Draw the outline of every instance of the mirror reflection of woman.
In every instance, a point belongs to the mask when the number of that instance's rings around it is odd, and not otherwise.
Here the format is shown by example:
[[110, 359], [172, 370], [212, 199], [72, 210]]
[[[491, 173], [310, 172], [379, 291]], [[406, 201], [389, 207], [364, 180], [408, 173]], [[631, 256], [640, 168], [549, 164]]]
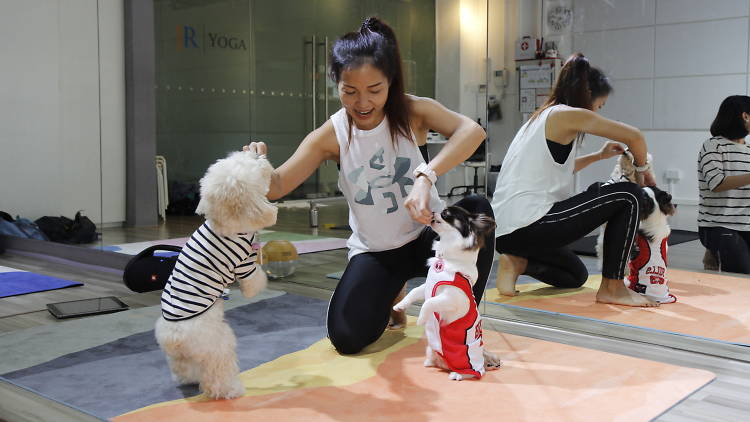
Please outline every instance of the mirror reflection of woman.
[[[612, 89], [607, 77], [581, 54], [574, 54], [564, 64], [549, 99], [518, 132], [511, 144], [502, 165], [492, 202], [497, 221], [496, 248], [501, 255], [497, 281], [498, 291], [504, 295], [516, 295], [515, 283], [519, 275], [525, 274], [556, 287], [573, 288], [582, 286], [587, 281], [588, 273], [582, 261], [566, 245], [586, 235], [606, 223], [603, 250], [602, 281], [596, 295], [597, 302], [634, 306], [654, 306], [658, 304], [626, 288], [623, 281], [624, 272], [639, 222], [638, 214], [642, 192], [639, 185], [627, 182], [602, 186], [596, 185], [581, 193], [574, 195], [574, 173], [599, 160], [613, 157], [623, 152], [622, 144], [627, 145], [633, 154], [640, 185], [655, 185], [653, 178], [647, 171], [647, 147], [642, 133], [632, 126], [605, 118], [597, 113], [605, 104]], [[585, 133], [617, 141], [605, 143], [597, 153], [576, 157], [576, 149]]]
[[[349, 262], [332, 296], [328, 311], [328, 336], [337, 350], [345, 354], [357, 353], [380, 337], [388, 325], [391, 307], [408, 279], [427, 274], [426, 259], [433, 255], [432, 244], [437, 235], [428, 225], [434, 212], [441, 212], [444, 206], [434, 185], [436, 179], [472, 155], [485, 137], [483, 129], [469, 118], [451, 111], [432, 99], [406, 95], [397, 40], [392, 29], [378, 18], [368, 18], [358, 31], [348, 33], [334, 43], [331, 56], [331, 77], [337, 83], [342, 108], [321, 126], [306, 136], [292, 156], [274, 171], [268, 197], [273, 200], [285, 196], [307, 179], [326, 159], [339, 162], [339, 186], [347, 200], [350, 210], [349, 222], [353, 232], [348, 241]], [[479, 275], [473, 290], [477, 304], [483, 294], [493, 257], [491, 234], [479, 254], [477, 263]], [[449, 138], [442, 150], [426, 165], [417, 146], [425, 144], [428, 130], [434, 130]], [[456, 204], [473, 213], [482, 213], [492, 216], [492, 210], [486, 198], [474, 195], [464, 198]], [[254, 142], [246, 147], [265, 155], [267, 148], [262, 142]], [[489, 355], [486, 359], [491, 366], [498, 359]]]
[[750, 147], [744, 141], [750, 130], [750, 97], [743, 95], [734, 95], [726, 98], [721, 104], [710, 129], [712, 137], [704, 142], [698, 157], [699, 205], [698, 228], [701, 242], [715, 257], [721, 271], [750, 274]]

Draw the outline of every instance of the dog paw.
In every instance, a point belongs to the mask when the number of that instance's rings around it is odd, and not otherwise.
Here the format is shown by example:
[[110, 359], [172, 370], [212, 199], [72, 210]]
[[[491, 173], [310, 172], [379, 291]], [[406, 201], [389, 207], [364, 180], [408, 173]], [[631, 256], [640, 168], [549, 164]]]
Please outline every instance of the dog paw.
[[449, 379], [457, 381], [459, 381], [463, 380], [463, 376], [460, 374], [455, 372], [451, 372], [449, 375]]
[[240, 289], [242, 293], [246, 298], [250, 298], [255, 296], [267, 287], [267, 278], [265, 274], [259, 267], [253, 274], [251, 278], [240, 281]]
[[389, 320], [388, 328], [392, 330], [404, 328], [406, 326], [407, 320], [406, 312], [401, 310], [396, 310], [394, 306], [394, 310], [391, 312]]
[[452, 380], [459, 381], [474, 378], [474, 376], [469, 374], [462, 374], [455, 372], [451, 372], [449, 375], [449, 379]]
[[245, 387], [239, 379], [233, 382], [229, 385], [219, 385], [208, 388], [204, 391], [205, 395], [213, 399], [232, 399], [236, 398], [241, 397], [245, 394]]
[[426, 311], [424, 306], [423, 306], [418, 317], [417, 321], [417, 325], [425, 326], [428, 320], [428, 319], [431, 314], [431, 312], [427, 310]]
[[503, 364], [502, 360], [494, 353], [490, 352], [486, 350], [483, 350], [483, 355], [485, 363], [485, 368], [489, 369], [493, 369], [500, 368]]

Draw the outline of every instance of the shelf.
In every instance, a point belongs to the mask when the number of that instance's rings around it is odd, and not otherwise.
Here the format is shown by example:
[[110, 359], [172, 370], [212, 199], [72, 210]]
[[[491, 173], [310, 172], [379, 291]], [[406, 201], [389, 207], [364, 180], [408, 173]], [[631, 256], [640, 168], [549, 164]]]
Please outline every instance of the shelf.
[[519, 62], [526, 62], [541, 61], [558, 60], [562, 61], [563, 59], [560, 57], [556, 57], [558, 58], [553, 58], [527, 59], [517, 59], [514, 61]]

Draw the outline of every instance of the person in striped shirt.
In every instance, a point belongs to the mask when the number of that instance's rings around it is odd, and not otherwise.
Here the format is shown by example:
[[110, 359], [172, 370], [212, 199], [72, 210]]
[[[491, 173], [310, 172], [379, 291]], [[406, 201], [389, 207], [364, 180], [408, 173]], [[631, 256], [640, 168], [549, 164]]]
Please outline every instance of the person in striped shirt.
[[722, 271], [750, 274], [750, 146], [746, 145], [745, 138], [749, 134], [750, 118], [750, 97], [742, 95], [734, 95], [726, 98], [721, 104], [710, 129], [712, 137], [704, 142], [698, 156], [697, 166], [700, 198], [699, 203], [698, 227], [701, 242], [716, 258]]

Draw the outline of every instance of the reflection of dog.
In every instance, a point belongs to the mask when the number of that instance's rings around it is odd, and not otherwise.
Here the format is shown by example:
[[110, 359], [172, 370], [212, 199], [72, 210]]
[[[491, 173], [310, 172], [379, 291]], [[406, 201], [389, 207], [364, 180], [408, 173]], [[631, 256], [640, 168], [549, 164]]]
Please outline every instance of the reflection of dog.
[[236, 354], [236, 338], [223, 317], [223, 300], [219, 300], [225, 288], [235, 280], [239, 281], [242, 293], [247, 297], [252, 297], [264, 288], [267, 282], [265, 274], [256, 264], [255, 232], [265, 227], [275, 224], [277, 209], [266, 200], [272, 168], [268, 161], [252, 152], [237, 152], [213, 164], [201, 180], [201, 199], [196, 212], [205, 215], [207, 221], [195, 231], [183, 249], [162, 295], [162, 317], [157, 321], [155, 331], [158, 343], [166, 354], [174, 377], [181, 383], [200, 382], [200, 389], [210, 398], [234, 398], [244, 394], [244, 387], [238, 376], [239, 370]]
[[472, 289], [477, 277], [476, 259], [484, 237], [495, 229], [495, 221], [484, 215], [471, 214], [462, 208], [451, 205], [439, 215], [435, 215], [431, 226], [440, 237], [433, 247], [437, 256], [428, 260], [429, 268], [426, 282], [408, 293], [393, 309], [399, 311], [405, 310], [410, 304], [419, 299], [425, 299], [417, 323], [424, 326], [428, 343], [426, 354], [425, 366], [434, 366], [451, 371], [449, 379], [458, 380], [481, 377], [485, 372], [485, 364], [481, 325], [481, 318], [478, 313]]
[[[628, 148], [620, 156], [609, 178], [603, 185], [607, 185], [622, 182], [627, 182], [638, 183], [635, 170], [634, 157]], [[596, 253], [598, 260], [598, 268], [602, 270], [603, 248], [603, 241], [604, 231], [606, 224], [601, 226], [596, 245]], [[653, 160], [651, 154], [647, 153], [647, 164], [650, 168], [646, 172], [653, 176]]]
[[631, 289], [646, 296], [651, 299], [660, 303], [671, 303], [676, 301], [676, 297], [669, 292], [667, 274], [667, 260], [668, 238], [671, 231], [667, 220], [668, 216], [673, 215], [675, 211], [671, 195], [655, 187], [644, 187], [645, 198], [642, 202], [640, 227], [635, 241], [638, 247], [638, 255], [630, 261], [629, 266], [630, 271], [625, 283]]

